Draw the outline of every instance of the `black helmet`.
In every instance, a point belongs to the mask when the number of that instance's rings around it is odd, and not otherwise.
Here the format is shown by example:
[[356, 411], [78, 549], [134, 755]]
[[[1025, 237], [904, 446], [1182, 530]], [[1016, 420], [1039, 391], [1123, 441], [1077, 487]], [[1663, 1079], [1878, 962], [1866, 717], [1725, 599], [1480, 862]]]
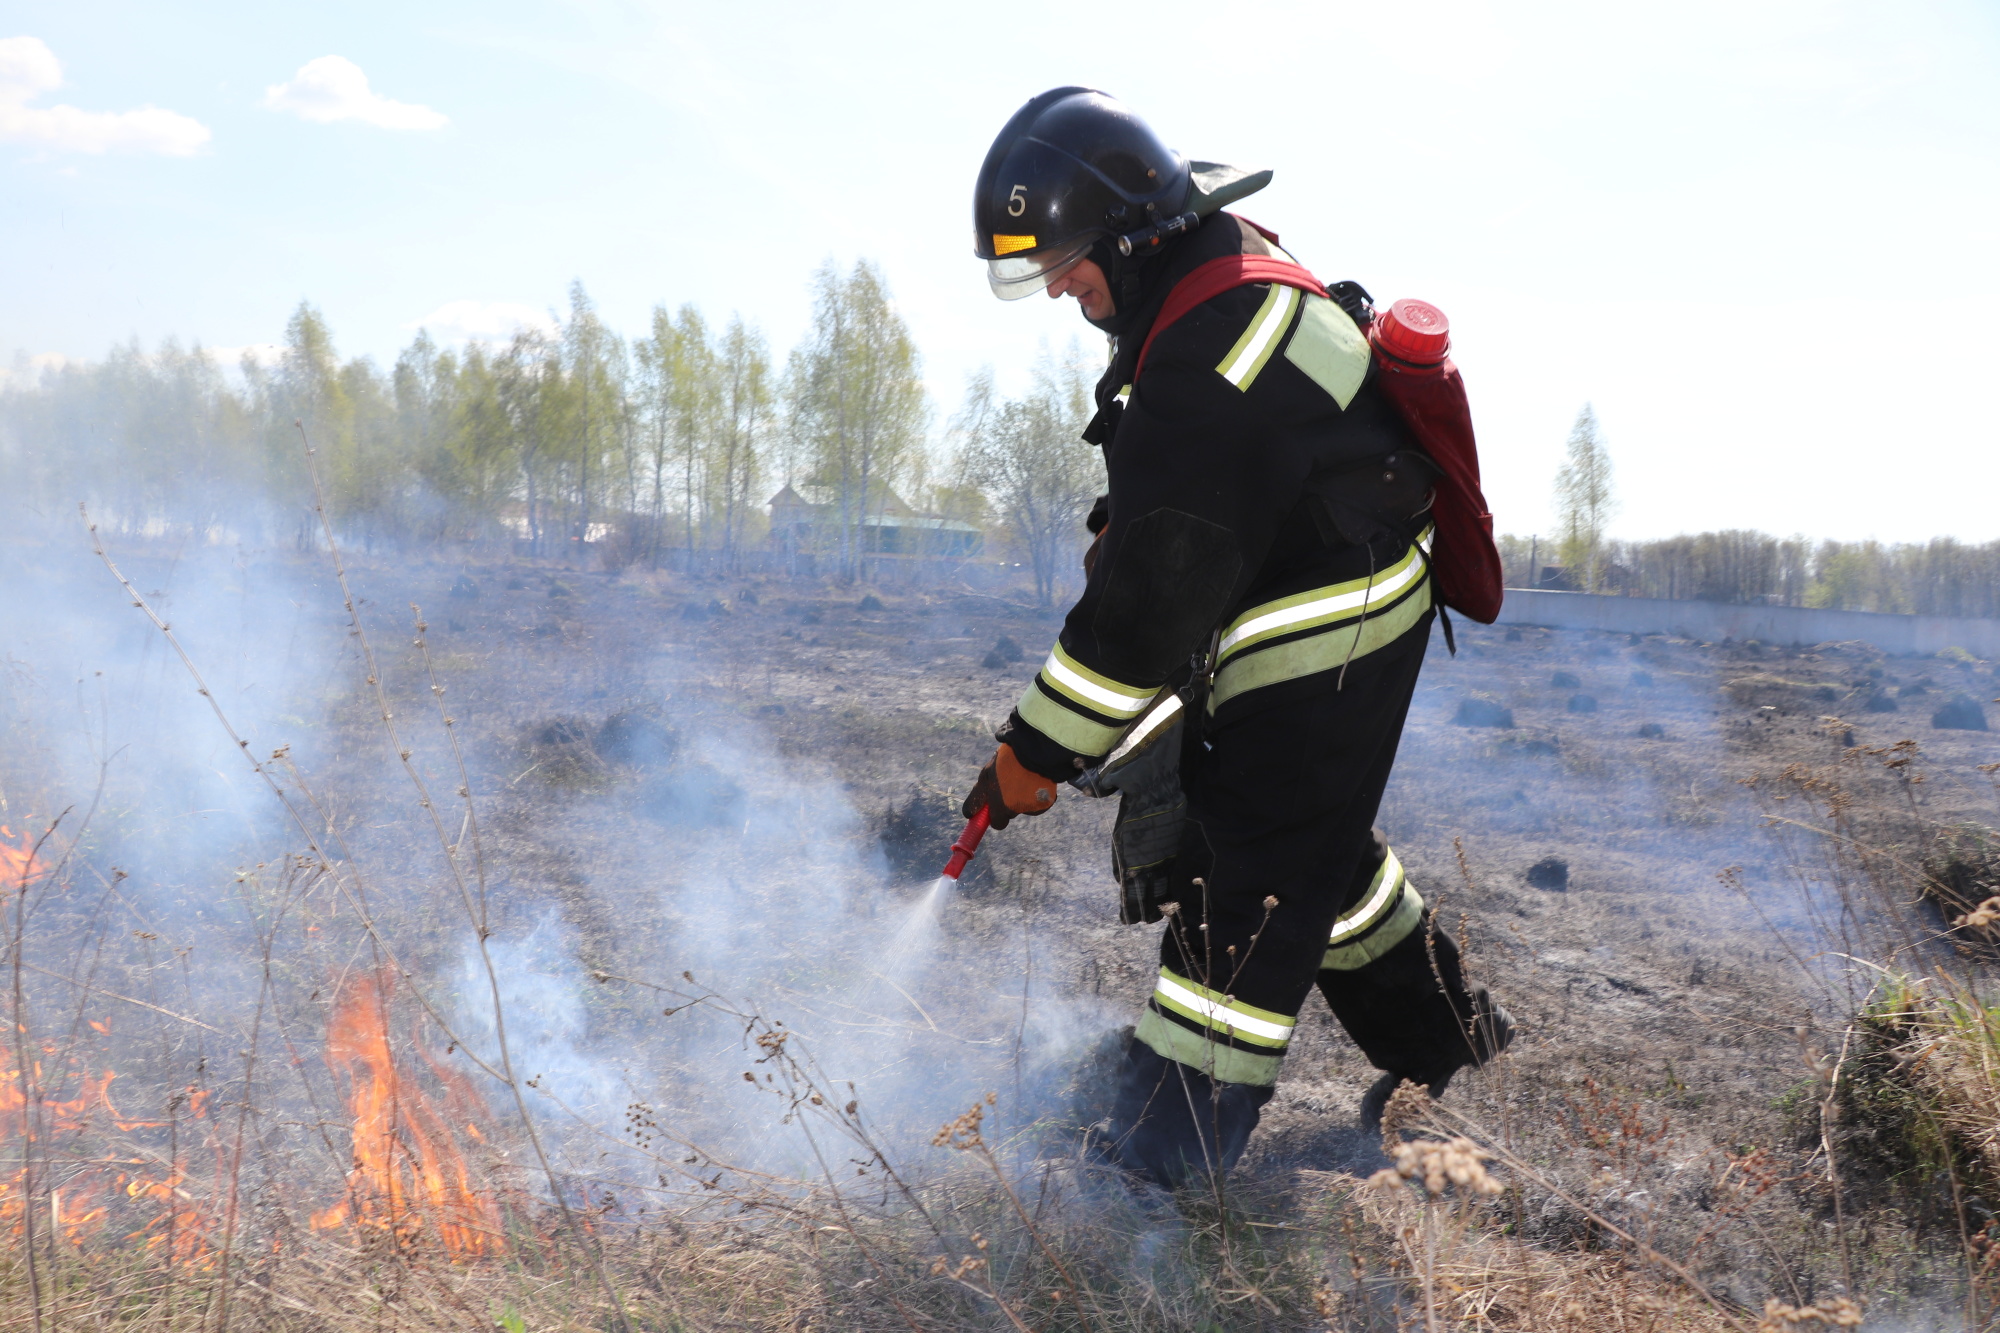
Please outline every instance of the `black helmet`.
[[1034, 97], [1011, 118], [992, 145], [979, 174], [975, 194], [975, 253], [988, 263], [989, 283], [1001, 299], [1017, 299], [1041, 290], [1084, 257], [1095, 242], [1109, 238], [1124, 255], [1156, 246], [1169, 237], [1198, 225], [1200, 218], [1268, 183], [1270, 172], [1245, 172], [1204, 162], [1192, 163], [1168, 147], [1128, 108], [1099, 90], [1065, 86]]

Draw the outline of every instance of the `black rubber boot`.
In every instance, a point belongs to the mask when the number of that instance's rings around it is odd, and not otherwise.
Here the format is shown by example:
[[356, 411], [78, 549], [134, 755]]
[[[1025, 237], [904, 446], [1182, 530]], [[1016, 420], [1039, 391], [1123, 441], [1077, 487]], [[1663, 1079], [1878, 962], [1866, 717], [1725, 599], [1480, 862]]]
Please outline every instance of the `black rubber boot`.
[[1108, 1132], [1097, 1153], [1106, 1163], [1172, 1191], [1214, 1174], [1226, 1173], [1240, 1157], [1274, 1089], [1269, 1087], [1219, 1082], [1190, 1067], [1163, 1057], [1136, 1039], [1127, 1048]]
[[1482, 1066], [1506, 1050], [1515, 1034], [1511, 1015], [1482, 987], [1471, 994], [1474, 1019], [1467, 1027], [1467, 1043], [1457, 1059], [1421, 1072], [1386, 1071], [1366, 1091], [1361, 1100], [1358, 1117], [1360, 1130], [1371, 1138], [1379, 1136], [1386, 1104], [1398, 1086], [1405, 1081], [1423, 1086], [1433, 1100], [1441, 1098], [1458, 1069]]

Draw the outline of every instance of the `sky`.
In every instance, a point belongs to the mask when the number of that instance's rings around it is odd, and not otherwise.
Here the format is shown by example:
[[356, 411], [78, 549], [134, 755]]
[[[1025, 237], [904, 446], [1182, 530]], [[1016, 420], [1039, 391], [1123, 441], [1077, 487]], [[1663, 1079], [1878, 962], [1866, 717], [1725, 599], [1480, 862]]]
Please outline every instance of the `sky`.
[[1472, 399], [1489, 496], [1501, 531], [1549, 532], [1551, 483], [1579, 407], [1594, 404], [1616, 468], [1615, 535], [1636, 539], [1736, 526], [1849, 540], [2000, 539], [2000, 435], [1992, 405], [2000, 294], [2000, 5], [1758, 2], [1098, 5], [458, 3], [303, 5], [38, 2], [0, 4], [0, 372], [101, 356], [114, 342], [177, 337], [236, 354], [275, 341], [301, 299], [325, 312], [341, 352], [388, 364], [421, 326], [443, 341], [496, 336], [562, 309], [579, 279], [613, 327], [636, 336], [658, 303], [756, 322], [781, 355], [805, 328], [810, 274], [824, 262], [878, 261], [922, 351], [940, 428], [979, 366], [1018, 386], [1042, 348], [1093, 336], [1068, 302], [993, 300], [971, 251], [970, 188], [991, 136], [1027, 97], [1059, 83], [1095, 85], [1127, 101], [1187, 156], [1275, 169], [1273, 186], [1240, 206], [1325, 280], [1358, 279], [1381, 301], [1416, 295], [1446, 310]]

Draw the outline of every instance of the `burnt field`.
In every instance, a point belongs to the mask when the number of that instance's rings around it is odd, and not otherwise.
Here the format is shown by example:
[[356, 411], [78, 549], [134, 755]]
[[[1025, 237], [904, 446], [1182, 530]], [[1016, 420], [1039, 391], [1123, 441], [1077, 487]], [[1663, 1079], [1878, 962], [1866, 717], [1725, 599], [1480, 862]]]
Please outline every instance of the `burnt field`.
[[[1936, 707], [1995, 692], [1990, 663], [1889, 659], [1858, 643], [1803, 650], [1464, 625], [1455, 659], [1436, 635], [1380, 824], [1522, 1030], [1508, 1058], [1455, 1084], [1431, 1128], [1482, 1143], [1504, 1192], [1470, 1204], [1361, 1188], [1389, 1160], [1351, 1128], [1370, 1070], [1313, 1000], [1263, 1126], [1230, 1192], [1171, 1219], [1090, 1193], [1066, 1164], [1098, 1107], [1098, 1064], [1152, 987], [1154, 930], [1118, 927], [1106, 843], [1114, 806], [1075, 795], [993, 837], [936, 921], [917, 908], [958, 827], [957, 803], [1060, 622], [1004, 596], [350, 555], [357, 635], [326, 561], [140, 549], [116, 558], [203, 675], [200, 686], [105, 569], [41, 546], [14, 552], [33, 585], [11, 655], [5, 800], [17, 886], [10, 946], [25, 1032], [11, 1056], [14, 1125], [37, 1127], [4, 1196], [20, 1250], [9, 1291], [171, 1326], [256, 1317], [271, 1326], [344, 1327], [353, 1290], [373, 1327], [950, 1328], [1381, 1328], [1434, 1308], [1466, 1327], [1609, 1327], [1612, 1305], [1659, 1328], [1750, 1326], [1765, 1303], [1864, 1295], [1883, 1319], [1958, 1318], [1984, 1184], [1936, 1174], [1841, 1082], [1885, 967], [1984, 976], [1978, 950], [1921, 891], [1936, 829], [1995, 822], [1991, 735], [1930, 726]], [[1419, 1223], [1449, 1242], [1457, 1297], [1401, 1228]], [[1905, 866], [1905, 912], [1861, 892]]]

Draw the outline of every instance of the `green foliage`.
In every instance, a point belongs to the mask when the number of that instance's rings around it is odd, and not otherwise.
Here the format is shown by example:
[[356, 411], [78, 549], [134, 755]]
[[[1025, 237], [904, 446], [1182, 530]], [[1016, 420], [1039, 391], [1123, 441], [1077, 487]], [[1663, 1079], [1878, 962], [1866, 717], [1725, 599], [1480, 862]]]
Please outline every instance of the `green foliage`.
[[1566, 459], [1555, 480], [1557, 510], [1562, 529], [1560, 559], [1582, 591], [1600, 591], [1604, 566], [1602, 555], [1606, 524], [1615, 507], [1612, 490], [1612, 466], [1592, 404], [1583, 405], [1568, 437]]
[[858, 569], [868, 515], [882, 513], [897, 475], [910, 469], [922, 450], [928, 417], [919, 356], [904, 321], [891, 304], [885, 281], [876, 266], [861, 260], [845, 280], [829, 261], [814, 277], [814, 319], [804, 342], [790, 354], [786, 390], [789, 421], [786, 473], [828, 489], [837, 524], [834, 557], [839, 573], [851, 577]]
[[975, 377], [954, 428], [963, 440], [959, 461], [966, 483], [960, 490], [989, 492], [1004, 516], [1008, 531], [1034, 571], [1039, 605], [1052, 605], [1058, 583], [1077, 566], [1077, 549], [1088, 538], [1082, 521], [1106, 483], [1102, 455], [1079, 439], [1094, 406], [1078, 347], [1074, 342], [1063, 360], [1044, 353], [1028, 394], [1007, 402], [997, 396], [990, 372]]
[[[1968, 617], [2000, 617], [2000, 541], [1974, 546], [1945, 537], [1920, 544], [1813, 542], [1802, 536], [1780, 538], [1750, 530], [1727, 530], [1641, 542], [1602, 541], [1596, 590], [1633, 596]], [[1535, 542], [1508, 533], [1497, 539], [1509, 586], [1528, 587]], [[1555, 564], [1558, 554], [1545, 539], [1538, 544], [1540, 561]]]
[[2000, 1065], [2000, 1009], [1951, 984], [1887, 974], [1876, 996], [1859, 1014], [1865, 1039], [1851, 1082], [1843, 1089], [1853, 1115], [1870, 1133], [1873, 1148], [1895, 1171], [1912, 1172], [1918, 1181], [1950, 1176], [1989, 1188], [2000, 1180], [2000, 1163], [1991, 1134], [1994, 1113], [2000, 1109], [2000, 1086], [1993, 1073]]
[[[761, 335], [738, 318], [718, 339], [693, 307], [656, 311], [651, 335], [630, 347], [604, 323], [581, 284], [572, 284], [568, 316], [554, 330], [524, 329], [504, 344], [445, 349], [420, 330], [386, 375], [366, 358], [342, 361], [324, 316], [308, 302], [294, 310], [274, 364], [245, 359], [236, 386], [209, 353], [168, 340], [149, 356], [136, 344], [115, 348], [101, 364], [68, 366], [0, 396], [0, 481], [14, 500], [54, 513], [82, 501], [112, 527], [253, 542], [319, 540], [302, 449], [310, 445], [334, 523], [364, 544], [518, 539], [534, 554], [557, 554], [586, 539], [608, 558], [659, 560], [677, 543], [688, 553], [719, 552], [732, 563], [745, 544], [760, 537], [760, 492], [777, 426], [771, 356]], [[921, 397], [905, 335], [906, 390]]]

